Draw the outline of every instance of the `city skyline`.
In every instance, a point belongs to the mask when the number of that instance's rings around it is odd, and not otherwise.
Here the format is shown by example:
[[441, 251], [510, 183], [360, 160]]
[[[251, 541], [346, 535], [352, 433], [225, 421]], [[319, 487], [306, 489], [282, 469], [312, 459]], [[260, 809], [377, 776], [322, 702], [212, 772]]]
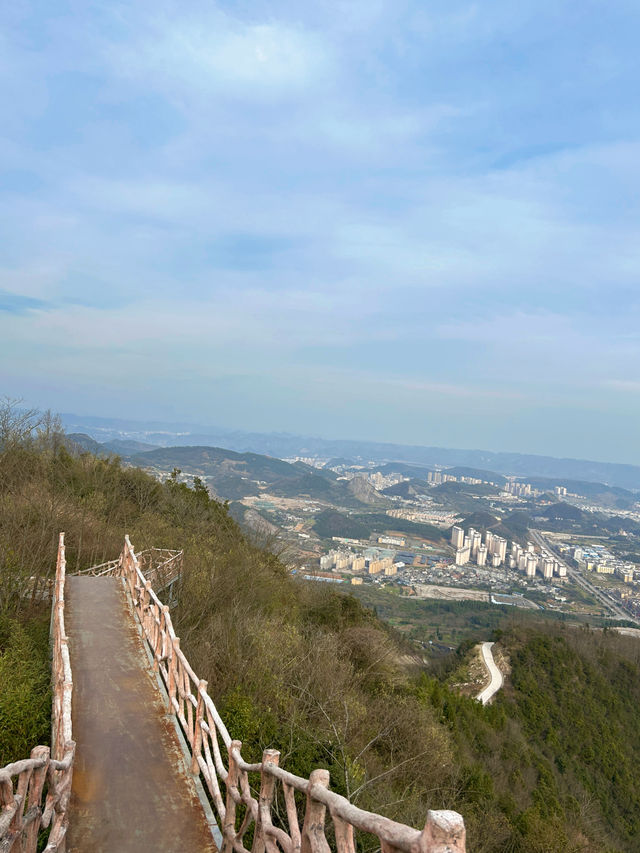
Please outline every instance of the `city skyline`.
[[334, 2], [307, 8], [289, 2], [219, 3], [50, 4], [30, 0], [0, 10], [2, 129], [0, 133], [0, 390], [33, 406], [98, 415], [215, 424], [230, 428], [447, 447], [481, 448], [638, 464], [640, 321], [638, 223], [640, 120], [635, 105], [639, 9], [625, 2], [599, 5], [438, 3]]

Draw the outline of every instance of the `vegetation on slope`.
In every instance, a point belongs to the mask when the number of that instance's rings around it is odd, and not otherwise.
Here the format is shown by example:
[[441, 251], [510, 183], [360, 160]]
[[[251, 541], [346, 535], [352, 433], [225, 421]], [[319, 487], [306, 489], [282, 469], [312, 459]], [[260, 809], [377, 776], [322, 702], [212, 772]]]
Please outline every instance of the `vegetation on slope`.
[[368, 539], [370, 535], [371, 529], [364, 523], [358, 519], [335, 510], [331, 509], [326, 509], [319, 513], [314, 520], [314, 530], [318, 536], [322, 538], [341, 537], [357, 539]]
[[[636, 640], [583, 630], [515, 625], [500, 640], [512, 655], [512, 684], [489, 709], [454, 692], [407, 654], [405, 641], [351, 596], [292, 578], [277, 557], [260, 549], [244, 536], [223, 505], [211, 499], [200, 482], [192, 489], [171, 479], [162, 485], [137, 469], [124, 468], [117, 460], [70, 454], [53, 429], [2, 442], [0, 464], [0, 570], [3, 576], [0, 642], [4, 705], [0, 705], [3, 741], [11, 758], [22, 757], [43, 734], [25, 729], [46, 692], [42, 663], [46, 658], [46, 632], [34, 626], [42, 615], [36, 600], [20, 593], [53, 571], [57, 531], [66, 530], [70, 571], [116, 555], [126, 531], [139, 550], [149, 545], [185, 548], [186, 568], [174, 617], [183, 647], [199, 675], [205, 678], [233, 736], [243, 740], [246, 757], [256, 760], [267, 746], [282, 750], [282, 765], [305, 776], [315, 765], [330, 769], [333, 788], [363, 806], [417, 826], [423, 823], [427, 808], [454, 808], [464, 814], [473, 853], [638, 850], [640, 783], [632, 772], [640, 756], [640, 659]], [[7, 713], [12, 720], [10, 739], [5, 738]]]
[[51, 703], [50, 688], [50, 664], [48, 652], [48, 639], [49, 623], [45, 613], [39, 619], [34, 616], [26, 622], [10, 617], [5, 613], [0, 615], [0, 720], [0, 768], [17, 759], [28, 757], [34, 745], [49, 744]]

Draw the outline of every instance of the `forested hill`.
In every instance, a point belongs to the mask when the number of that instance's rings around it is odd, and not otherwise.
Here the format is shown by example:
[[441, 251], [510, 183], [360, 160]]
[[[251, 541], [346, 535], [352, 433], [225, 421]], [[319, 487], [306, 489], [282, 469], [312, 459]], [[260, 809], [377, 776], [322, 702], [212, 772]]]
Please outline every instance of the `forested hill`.
[[0, 454], [0, 726], [0, 766], [24, 755], [47, 736], [49, 713], [46, 703], [46, 612], [19, 594], [27, 578], [52, 572], [57, 532], [65, 529], [69, 571], [117, 555], [126, 531], [136, 546], [184, 547], [186, 569], [173, 619], [194, 669], [205, 678], [232, 735], [244, 741], [243, 754], [257, 759], [265, 746], [281, 749], [283, 766], [304, 776], [316, 766], [329, 768], [332, 787], [358, 804], [420, 827], [429, 808], [453, 808], [463, 813], [468, 829], [468, 848], [472, 853], [598, 851], [637, 851], [640, 847], [640, 781], [635, 770], [640, 759], [640, 646], [634, 639], [569, 627], [539, 630], [512, 623], [499, 641], [511, 658], [512, 680], [494, 706], [486, 708], [451, 691], [432, 667], [413, 664], [404, 641], [349, 595], [295, 580], [276, 557], [247, 540], [225, 510], [197, 481], [193, 490], [171, 479], [162, 485], [140, 470], [122, 467], [117, 460], [70, 454], [54, 432], [5, 438]]

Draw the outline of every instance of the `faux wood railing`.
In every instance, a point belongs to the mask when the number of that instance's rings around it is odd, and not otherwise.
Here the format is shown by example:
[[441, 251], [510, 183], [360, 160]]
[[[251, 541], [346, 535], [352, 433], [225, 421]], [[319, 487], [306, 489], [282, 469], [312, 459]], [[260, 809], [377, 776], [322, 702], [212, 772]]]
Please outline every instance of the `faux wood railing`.
[[[137, 553], [138, 564], [146, 579], [159, 591], [165, 588], [181, 576], [183, 561], [183, 550], [152, 547]], [[97, 577], [121, 574], [122, 555], [116, 558], [74, 573], [80, 575], [89, 575]]]
[[[168, 607], [162, 604], [142, 570], [129, 538], [125, 536], [125, 543], [120, 563], [153, 663], [154, 670], [161, 678], [168, 696], [168, 711], [177, 717], [190, 749], [192, 773], [201, 775], [218, 817], [223, 839], [222, 853], [331, 853], [325, 827], [327, 810], [331, 820], [329, 831], [338, 853], [356, 853], [355, 830], [377, 837], [382, 853], [465, 853], [465, 829], [462, 817], [454, 811], [428, 811], [425, 827], [420, 831], [357, 807], [341, 796], [329, 790], [329, 771], [322, 769], [314, 770], [306, 780], [278, 767], [280, 752], [266, 749], [260, 763], [248, 763], [242, 758], [240, 741], [232, 740], [207, 690], [207, 682], [198, 678], [181, 649], [173, 627]], [[279, 784], [286, 814], [273, 821]], [[253, 837], [251, 852], [245, 847], [244, 839], [251, 828]], [[304, 798], [304, 810], [297, 808], [296, 792]], [[300, 825], [299, 812], [304, 816]]]
[[18, 761], [0, 769], [0, 853], [35, 853], [40, 832], [50, 827], [45, 853], [64, 853], [67, 827], [67, 808], [70, 795], [75, 747], [72, 737], [71, 717], [72, 677], [64, 621], [65, 557], [64, 534], [60, 533], [52, 606], [52, 685], [53, 689], [51, 746], [37, 746], [32, 750], [30, 758]]
[[183, 551], [153, 547], [141, 552], [137, 556], [139, 565], [147, 581], [159, 592], [179, 578], [182, 572], [183, 558]]

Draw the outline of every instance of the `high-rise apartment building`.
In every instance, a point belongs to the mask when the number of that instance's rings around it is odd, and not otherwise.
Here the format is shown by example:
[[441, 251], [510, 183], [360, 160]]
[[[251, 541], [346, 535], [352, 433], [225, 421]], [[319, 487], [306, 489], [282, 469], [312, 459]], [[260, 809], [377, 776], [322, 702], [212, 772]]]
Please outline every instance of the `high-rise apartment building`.
[[488, 555], [492, 557], [494, 550], [494, 534], [490, 531], [486, 531], [485, 542], [487, 549]]
[[472, 558], [477, 557], [478, 551], [482, 543], [482, 536], [480, 532], [472, 529], [469, 532], [469, 537], [471, 541], [471, 554]]
[[507, 546], [507, 540], [500, 536], [494, 535], [493, 540], [493, 553], [499, 556], [500, 562], [501, 563], [505, 560], [506, 556]]
[[456, 565], [464, 565], [469, 562], [470, 556], [470, 545], [468, 544], [461, 547], [456, 550], [455, 561]]
[[452, 529], [451, 541], [454, 548], [459, 548], [463, 546], [465, 536], [464, 529], [458, 526], [454, 526]]

